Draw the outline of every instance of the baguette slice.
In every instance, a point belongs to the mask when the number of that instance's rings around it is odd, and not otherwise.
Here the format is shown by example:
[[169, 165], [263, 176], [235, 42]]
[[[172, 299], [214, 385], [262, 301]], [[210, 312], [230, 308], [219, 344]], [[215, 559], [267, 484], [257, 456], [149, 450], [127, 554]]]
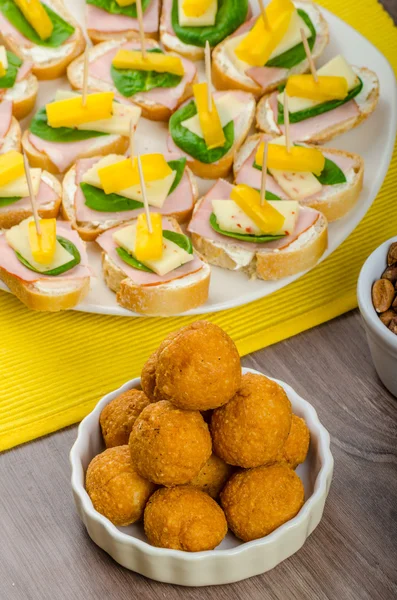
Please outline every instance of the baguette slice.
[[217, 179], [227, 177], [232, 168], [234, 157], [237, 151], [243, 143], [249, 132], [254, 120], [256, 103], [253, 95], [251, 94], [239, 91], [231, 92], [237, 95], [244, 94], [244, 100], [245, 106], [243, 114], [239, 117], [235, 129], [235, 137], [234, 144], [227, 154], [215, 163], [209, 164], [204, 163], [187, 154], [177, 146], [169, 134], [167, 144], [169, 152], [178, 152], [187, 158], [187, 164], [194, 174], [205, 179]]
[[[105, 222], [100, 224], [86, 221], [85, 222], [77, 221], [75, 207], [74, 203], [76, 190], [76, 166], [74, 165], [66, 174], [63, 181], [62, 204], [62, 215], [64, 219], [71, 222], [72, 226], [79, 234], [84, 241], [93, 241], [102, 233], [106, 230], [112, 227], [117, 226], [124, 221], [117, 221]], [[186, 211], [180, 211], [167, 215], [175, 218], [178, 223], [185, 223], [190, 219], [195, 203], [198, 198], [198, 189], [196, 180], [190, 169], [186, 166], [186, 172], [190, 180], [192, 192], [192, 200], [191, 209]]]
[[[173, 316], [200, 306], [206, 302], [208, 298], [211, 270], [207, 263], [203, 262], [201, 269], [197, 271], [166, 283], [146, 285], [138, 284], [126, 276], [122, 269], [111, 260], [107, 253], [102, 252], [102, 263], [104, 279], [108, 287], [117, 294], [117, 302], [126, 309], [148, 316]], [[175, 220], [172, 221], [176, 232], [183, 233]]]
[[0, 155], [13, 150], [20, 152], [21, 150], [21, 143], [22, 133], [20, 125], [16, 118], [12, 116], [10, 127], [3, 141], [0, 138]]
[[[55, 176], [45, 171], [42, 174], [42, 180], [53, 189], [57, 196], [57, 198], [48, 203], [38, 207], [38, 213], [41, 218], [57, 218], [61, 204], [62, 190], [61, 184]], [[8, 229], [20, 223], [33, 214], [31, 208], [16, 208], [11, 204], [4, 212], [0, 211], [0, 229]]]
[[[365, 67], [353, 67], [354, 72], [362, 79], [364, 85], [363, 90], [351, 101], [333, 110], [289, 126], [292, 141], [305, 141], [315, 143], [324, 143], [358, 126], [373, 113], [377, 105], [379, 97], [379, 82], [375, 73]], [[282, 131], [275, 121], [274, 113], [270, 106], [270, 102], [276, 92], [272, 94], [264, 96], [258, 104], [256, 115], [257, 128], [274, 137], [281, 135]], [[343, 113], [350, 104], [350, 102], [354, 102], [358, 109], [358, 113], [352, 117], [348, 113], [344, 118]], [[343, 116], [335, 122], [330, 122], [336, 111]], [[306, 123], [307, 127], [302, 126]]]
[[[266, 249], [266, 244], [263, 244], [264, 248], [258, 251], [244, 248], [245, 243], [224, 236], [224, 242], [214, 241], [197, 233], [190, 231], [194, 247], [210, 264], [230, 270], [245, 272], [249, 277], [267, 280], [276, 280], [308, 270], [314, 267], [327, 249], [328, 241], [328, 223], [323, 214], [319, 213], [317, 220], [310, 228], [302, 232], [296, 240], [284, 248]], [[196, 204], [194, 216], [198, 213], [205, 197]]]
[[[241, 73], [235, 66], [228, 55], [227, 51], [228, 43], [231, 39], [247, 30], [247, 26], [243, 25], [242, 27], [214, 48], [212, 59], [212, 71], [213, 83], [218, 90], [239, 89], [253, 93], [257, 99], [263, 95], [267, 94], [276, 89], [281, 84], [285, 82], [290, 75], [304, 73], [309, 70], [309, 64], [307, 58], [290, 70], [279, 68], [279, 75], [265, 88], [261, 86], [246, 74]], [[312, 51], [312, 55], [314, 59], [318, 58], [323, 52], [329, 41], [329, 36], [328, 25], [318, 9], [310, 0], [301, 0], [298, 2], [294, 2], [295, 6], [304, 10], [309, 10], [314, 25], [317, 33], [316, 40]], [[251, 21], [255, 22], [255, 18]]]
[[[90, 14], [93, 9], [98, 14], [100, 10], [96, 7], [87, 4], [87, 33], [94, 45], [106, 41], [115, 40], [122, 41], [134, 39], [139, 39], [139, 28], [137, 19], [133, 19], [122, 15], [108, 15], [112, 21], [118, 21], [118, 29], [116, 32], [109, 24], [109, 29], [97, 29], [90, 27], [91, 23]], [[160, 0], [152, 0], [143, 15], [143, 22], [145, 37], [157, 40], [159, 39], [159, 24]], [[152, 31], [153, 27], [149, 26], [149, 22], [156, 21], [156, 29]], [[158, 13], [157, 18], [149, 12], [150, 10], [154, 13]], [[104, 13], [103, 17], [106, 22], [106, 11], [100, 11]], [[120, 28], [125, 21], [125, 29]]]
[[[92, 138], [93, 142], [92, 147], [80, 154], [75, 158], [86, 158], [98, 155], [104, 156], [111, 153], [119, 154], [123, 154], [127, 151], [129, 144], [128, 138], [123, 136], [111, 136], [112, 141], [108, 141], [108, 136], [103, 136], [103, 138]], [[62, 174], [58, 168], [45, 153], [40, 151], [34, 147], [29, 138], [29, 131], [25, 131], [22, 138], [22, 146], [28, 157], [31, 167], [35, 167], [40, 168], [56, 175]]]
[[24, 60], [28, 60], [34, 62], [33, 72], [36, 77], [41, 80], [50, 80], [55, 79], [64, 75], [68, 65], [72, 60], [83, 52], [86, 45], [84, 35], [81, 28], [77, 22], [66, 9], [62, 0], [46, 0], [46, 4], [58, 14], [66, 21], [75, 27], [75, 31], [69, 39], [64, 42], [59, 48], [50, 48], [34, 44], [28, 40], [22, 44], [20, 40], [21, 36], [18, 31], [18, 36], [0, 32], [0, 42], [17, 55]]
[[[307, 206], [322, 212], [329, 223], [343, 217], [354, 207], [358, 200], [363, 185], [364, 171], [364, 161], [361, 156], [357, 154], [335, 149], [326, 148], [324, 151], [328, 155], [337, 157], [339, 156], [351, 160], [353, 164], [346, 175], [348, 179], [346, 183], [334, 185], [327, 188], [322, 195], [315, 195], [315, 197], [304, 199], [299, 201], [302, 206]], [[243, 177], [238, 177], [242, 168], [250, 156], [257, 148], [260, 142], [264, 138], [263, 134], [256, 134], [249, 137], [236, 155], [234, 163], [234, 177], [237, 183], [244, 183], [252, 186], [254, 182]], [[315, 147], [315, 146], [307, 144], [308, 147]]]
[[18, 82], [17, 81], [13, 87], [14, 88], [6, 89], [4, 94], [1, 98], [1, 100], [11, 100], [13, 104], [12, 112], [14, 117], [19, 120], [25, 118], [34, 108], [36, 102], [38, 91], [38, 82], [36, 77], [32, 74], [28, 74], [27, 77]]
[[[171, 115], [174, 111], [167, 107], [154, 101], [144, 97], [144, 93], [137, 94], [129, 98], [125, 98], [121, 96], [116, 87], [111, 83], [102, 79], [89, 75], [88, 80], [89, 89], [93, 91], [113, 91], [118, 96], [138, 106], [142, 109], [142, 116], [151, 120], [158, 121], [168, 121]], [[83, 86], [84, 62], [84, 56], [81, 56], [71, 63], [67, 71], [67, 76], [73, 89], [81, 90]], [[123, 47], [126, 42], [126, 39], [119, 41], [113, 40], [99, 44], [90, 50], [89, 55], [90, 62], [100, 58], [113, 49], [117, 49]], [[187, 99], [193, 95], [192, 85], [197, 81], [197, 73], [191, 83], [187, 83], [176, 105], [179, 106]], [[147, 49], [154, 48], [160, 48], [159, 44], [153, 40], [147, 40], [146, 45]], [[164, 94], [167, 94], [167, 88], [164, 88]]]

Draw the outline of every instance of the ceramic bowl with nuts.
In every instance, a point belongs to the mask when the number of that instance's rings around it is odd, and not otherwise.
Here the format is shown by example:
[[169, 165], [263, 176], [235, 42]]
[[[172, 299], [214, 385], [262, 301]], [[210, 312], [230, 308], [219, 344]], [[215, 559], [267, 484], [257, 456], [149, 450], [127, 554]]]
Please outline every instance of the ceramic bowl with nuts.
[[375, 366], [381, 380], [393, 395], [397, 397], [397, 236], [385, 242], [370, 255], [363, 267], [360, 274], [357, 291], [359, 307], [365, 324], [368, 341]]

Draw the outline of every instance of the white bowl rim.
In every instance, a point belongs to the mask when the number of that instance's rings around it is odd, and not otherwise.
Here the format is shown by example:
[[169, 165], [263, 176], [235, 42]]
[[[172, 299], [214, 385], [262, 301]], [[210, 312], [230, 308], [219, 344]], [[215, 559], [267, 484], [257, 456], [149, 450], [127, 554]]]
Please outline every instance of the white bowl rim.
[[397, 350], [397, 335], [391, 332], [381, 321], [373, 305], [372, 298], [372, 287], [374, 282], [381, 277], [382, 272], [380, 272], [378, 277], [372, 280], [369, 273], [373, 259], [383, 257], [384, 259], [384, 270], [387, 265], [387, 255], [388, 249], [392, 243], [397, 242], [397, 236], [394, 236], [383, 243], [379, 246], [369, 255], [362, 268], [358, 279], [357, 290], [357, 298], [360, 311], [367, 324], [377, 336], [382, 338], [384, 342], [394, 350]]
[[[87, 415], [79, 425], [76, 440], [70, 451], [70, 462], [72, 470], [71, 481], [73, 492], [77, 494], [87, 515], [105, 528], [108, 534], [121, 544], [135, 547], [154, 557], [161, 557], [165, 556], [179, 558], [193, 563], [201, 561], [214, 556], [214, 550], [191, 553], [178, 550], [154, 547], [147, 542], [125, 533], [120, 532], [108, 519], [95, 510], [84, 485], [84, 471], [80, 457], [79, 450], [86, 427], [94, 420], [98, 423], [100, 412], [112, 397], [139, 385], [141, 378], [134, 378], [126, 383], [116, 390], [105, 395], [98, 403], [92, 412]], [[328, 432], [319, 420], [317, 413], [313, 406], [305, 400], [288, 384], [272, 377], [268, 377], [282, 386], [288, 394], [294, 394], [304, 406], [317, 430], [319, 440], [318, 449], [321, 463], [321, 467], [314, 485], [313, 493], [295, 517], [265, 537], [241, 544], [237, 548], [217, 550], [215, 555], [224, 557], [242, 554], [252, 548], [257, 547], [267, 546], [279, 541], [287, 530], [298, 529], [311, 512], [313, 507], [328, 493], [327, 486], [328, 475], [333, 472], [334, 461], [330, 447], [330, 436]], [[263, 375], [253, 369], [243, 367], [243, 373], [249, 372]]]

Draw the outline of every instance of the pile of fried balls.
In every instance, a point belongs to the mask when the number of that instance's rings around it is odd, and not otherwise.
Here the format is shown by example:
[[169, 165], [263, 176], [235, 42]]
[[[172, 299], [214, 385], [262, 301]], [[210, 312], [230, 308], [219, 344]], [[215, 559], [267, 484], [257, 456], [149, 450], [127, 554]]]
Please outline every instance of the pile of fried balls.
[[292, 413], [291, 404], [283, 388], [263, 375], [249, 373], [242, 375], [240, 359], [235, 343], [220, 327], [205, 321], [198, 321], [168, 336], [144, 366], [141, 379], [142, 390], [132, 389], [112, 400], [101, 412], [100, 424], [106, 449], [91, 461], [86, 472], [86, 488], [95, 509], [117, 526], [126, 526], [143, 519], [145, 533], [150, 544], [160, 547], [192, 552], [211, 550], [221, 543], [229, 528], [237, 537], [245, 542], [266, 536], [298, 513], [304, 503], [304, 486], [294, 469], [305, 460], [309, 448], [310, 434], [305, 421]]

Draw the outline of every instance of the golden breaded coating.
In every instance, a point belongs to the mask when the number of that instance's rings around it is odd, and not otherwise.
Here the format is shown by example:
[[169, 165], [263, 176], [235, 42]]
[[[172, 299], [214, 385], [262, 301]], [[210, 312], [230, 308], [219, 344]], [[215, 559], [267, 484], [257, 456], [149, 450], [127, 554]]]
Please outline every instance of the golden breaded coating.
[[133, 389], [123, 393], [111, 401], [102, 411], [100, 417], [100, 423], [105, 444], [107, 448], [118, 446], [127, 445], [132, 428], [137, 418], [142, 411], [150, 402], [145, 393], [139, 390]]
[[154, 546], [191, 552], [197, 552], [211, 550], [220, 544], [227, 532], [227, 525], [224, 513], [217, 503], [205, 493], [191, 486], [181, 486], [170, 488], [163, 488], [157, 491], [151, 498], [146, 507], [144, 515], [144, 528], [150, 544]]
[[212, 451], [211, 439], [207, 425], [198, 411], [181, 410], [166, 400], [148, 405], [142, 412], [136, 421], [130, 436], [129, 443], [132, 459], [134, 464], [142, 476], [155, 483], [166, 486], [178, 485], [188, 483], [197, 475], [210, 456]]
[[233, 475], [226, 485], [221, 493], [221, 504], [225, 512], [229, 527], [237, 537], [246, 542], [266, 536], [286, 522], [296, 516], [304, 503], [304, 487], [298, 475], [287, 465], [277, 464], [266, 467], [259, 467]]
[[310, 442], [310, 432], [304, 420], [296, 415], [292, 415], [291, 429], [288, 437], [281, 454], [283, 459], [294, 469], [300, 464], [304, 462], [308, 453]]
[[213, 454], [212, 454], [197, 476], [189, 484], [209, 494], [212, 498], [216, 499], [233, 472], [233, 467], [227, 464], [220, 458]]
[[231, 401], [225, 406], [215, 410], [212, 416], [210, 429], [212, 435], [214, 452], [229, 464], [246, 468], [250, 468], [272, 463], [276, 460], [289, 435], [292, 415], [291, 404], [283, 388], [275, 382], [261, 375], [249, 373], [243, 376], [240, 389]]
[[141, 385], [143, 390], [152, 402], [159, 400], [155, 398], [156, 374], [157, 362], [159, 354], [170, 342], [173, 339], [178, 335], [179, 331], [174, 331], [169, 334], [162, 342], [159, 347], [149, 358], [145, 364], [142, 371], [141, 376]]
[[128, 445], [125, 445], [107, 449], [92, 460], [88, 467], [86, 475], [86, 489], [92, 501], [95, 510], [105, 516], [114, 524], [120, 526], [127, 526], [141, 519], [147, 501], [156, 488], [154, 484], [142, 478], [133, 466]]
[[159, 352], [157, 360], [156, 373], [156, 384], [154, 395], [156, 399], [169, 400], [180, 408], [203, 411], [223, 406], [232, 398], [240, 386], [241, 382], [241, 368], [240, 359], [236, 346], [230, 337], [218, 326], [205, 321], [199, 321], [181, 329]]

